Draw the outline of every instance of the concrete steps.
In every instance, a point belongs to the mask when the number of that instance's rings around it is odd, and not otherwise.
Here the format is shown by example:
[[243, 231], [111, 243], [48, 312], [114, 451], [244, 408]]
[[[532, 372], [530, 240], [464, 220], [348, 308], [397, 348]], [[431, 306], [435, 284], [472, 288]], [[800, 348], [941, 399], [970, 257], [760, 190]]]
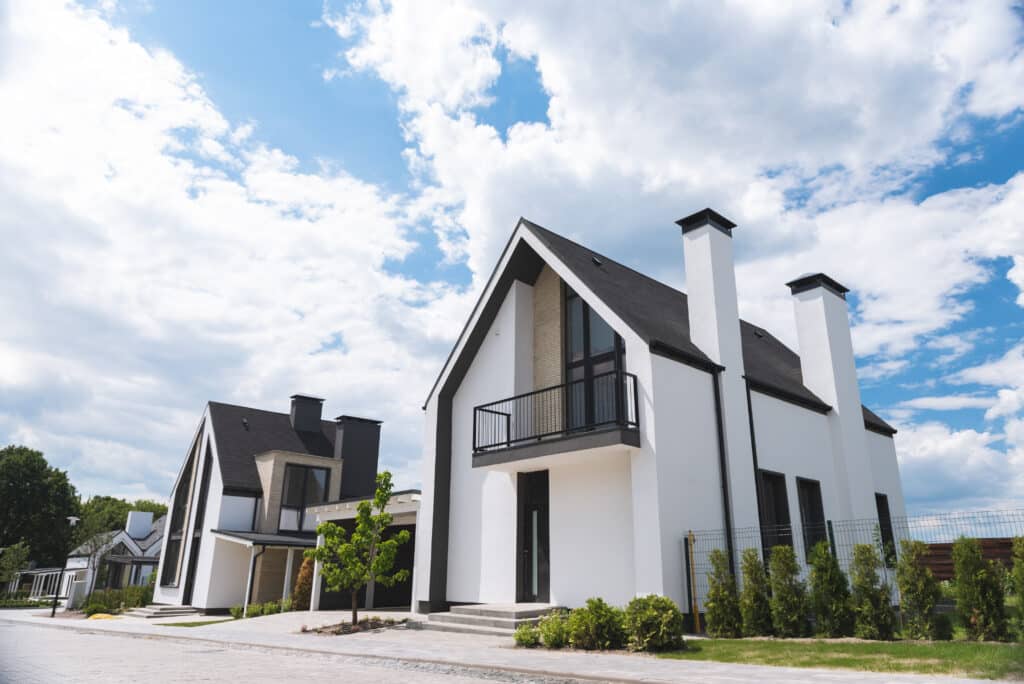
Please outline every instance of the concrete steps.
[[536, 624], [541, 617], [559, 608], [549, 604], [476, 604], [472, 605], [453, 606], [448, 612], [429, 613], [426, 621], [420, 624], [422, 628], [431, 630], [504, 636], [511, 636], [517, 627], [523, 624]]
[[136, 608], [126, 611], [126, 615], [151, 619], [175, 617], [185, 617], [201, 615], [201, 611], [190, 606], [162, 605], [152, 604], [148, 606]]

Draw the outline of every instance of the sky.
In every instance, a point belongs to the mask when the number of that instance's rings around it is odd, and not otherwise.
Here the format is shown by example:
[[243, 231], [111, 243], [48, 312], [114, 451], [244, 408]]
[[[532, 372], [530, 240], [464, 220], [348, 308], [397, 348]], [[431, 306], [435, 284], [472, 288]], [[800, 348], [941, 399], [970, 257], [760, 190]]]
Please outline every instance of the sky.
[[734, 220], [740, 314], [797, 348], [792, 306], [785, 282], [802, 273], [824, 271], [849, 287], [852, 330], [864, 402], [898, 428], [896, 442], [909, 513], [1020, 507], [1024, 492], [1024, 13], [1020, 2], [609, 3], [478, 0], [394, 2], [190, 0], [0, 0], [0, 440], [39, 448], [85, 494], [166, 499], [206, 400], [284, 411], [296, 391], [326, 397], [325, 415], [353, 414], [383, 419], [382, 460], [400, 487], [418, 486], [423, 400], [518, 218], [522, 215], [683, 290], [682, 240], [673, 221], [708, 205]]

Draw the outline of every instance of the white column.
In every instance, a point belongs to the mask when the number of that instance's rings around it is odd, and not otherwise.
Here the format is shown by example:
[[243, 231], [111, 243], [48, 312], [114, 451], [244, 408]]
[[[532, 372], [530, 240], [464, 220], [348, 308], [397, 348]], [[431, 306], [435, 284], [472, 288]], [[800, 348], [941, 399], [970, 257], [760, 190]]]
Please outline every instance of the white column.
[[256, 553], [254, 545], [250, 547], [250, 560], [247, 575], [245, 593], [243, 597], [243, 617], [247, 616], [247, 611], [252, 584], [253, 579], [254, 563]]
[[294, 550], [290, 548], [285, 550], [286, 556], [286, 561], [284, 583], [282, 594], [282, 600], [286, 599], [290, 596], [292, 587], [290, 581], [293, 568], [293, 560]]
[[[310, 612], [319, 610], [320, 590], [321, 561], [315, 560], [310, 599]], [[324, 539], [323, 535], [318, 535], [317, 540], [317, 547], [321, 547], [324, 543]]]

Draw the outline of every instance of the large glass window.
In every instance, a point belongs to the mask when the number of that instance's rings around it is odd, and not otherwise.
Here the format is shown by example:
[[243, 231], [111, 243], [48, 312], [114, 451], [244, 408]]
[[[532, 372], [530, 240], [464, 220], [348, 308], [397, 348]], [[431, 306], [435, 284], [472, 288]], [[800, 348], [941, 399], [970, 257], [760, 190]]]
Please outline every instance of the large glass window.
[[311, 517], [306, 520], [305, 507], [327, 501], [329, 482], [329, 469], [289, 464], [285, 467], [285, 474], [283, 484], [281, 509], [279, 519], [279, 530], [290, 531], [315, 531], [315, 520]]
[[880, 538], [882, 545], [883, 557], [888, 567], [895, 567], [896, 559], [895, 539], [887, 495], [876, 492], [875, 496]]
[[617, 407], [622, 403], [621, 398], [616, 396], [622, 392], [620, 379], [615, 371], [622, 370], [624, 349], [621, 339], [607, 323], [567, 285], [565, 289], [566, 305], [566, 381], [569, 385], [566, 394], [568, 423], [570, 430], [613, 423], [617, 418]]
[[761, 494], [760, 503], [760, 518], [763, 547], [765, 554], [769, 554], [771, 549], [775, 546], [782, 545], [792, 546], [792, 536], [785, 477], [781, 473], [759, 470], [759, 477]]
[[185, 532], [188, 523], [190, 503], [198, 462], [198, 454], [204, 427], [201, 423], [198, 433], [175, 490], [170, 513], [171, 517], [167, 532], [168, 538], [162, 560], [162, 570], [160, 578], [161, 586], [173, 586], [178, 583]]
[[820, 485], [818, 481], [801, 478], [797, 478], [797, 488], [801, 519], [801, 524], [805, 549], [805, 555], [809, 560], [811, 551], [819, 542], [828, 540]]

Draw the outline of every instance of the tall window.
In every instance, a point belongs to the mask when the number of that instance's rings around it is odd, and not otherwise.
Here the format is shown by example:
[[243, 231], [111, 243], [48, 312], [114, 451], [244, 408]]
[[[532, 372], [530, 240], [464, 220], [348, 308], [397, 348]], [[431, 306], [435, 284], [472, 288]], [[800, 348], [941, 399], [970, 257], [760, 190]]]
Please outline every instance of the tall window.
[[785, 479], [784, 475], [775, 472], [760, 470], [759, 475], [761, 493], [760, 504], [760, 518], [763, 549], [767, 555], [774, 546], [783, 545], [792, 546], [792, 535]]
[[198, 463], [198, 453], [203, 432], [202, 423], [175, 490], [171, 510], [171, 517], [167, 532], [168, 539], [162, 561], [163, 567], [160, 579], [162, 586], [173, 586], [177, 584], [180, 573], [180, 564], [185, 532], [188, 522], [190, 502]]
[[288, 464], [285, 467], [279, 522], [279, 531], [315, 531], [315, 519], [305, 517], [305, 507], [328, 501], [329, 469]]
[[820, 483], [815, 480], [796, 478], [801, 520], [801, 524], [805, 550], [805, 555], [809, 560], [812, 549], [819, 543], [827, 540], [827, 533], [821, 493]]
[[616, 393], [622, 390], [615, 371], [623, 369], [624, 346], [621, 339], [607, 323], [597, 314], [569, 287], [565, 285], [566, 338], [566, 373], [568, 409], [568, 421], [570, 429], [604, 424], [617, 420], [616, 407], [620, 405], [616, 400]]
[[875, 496], [880, 538], [884, 559], [888, 567], [894, 567], [896, 562], [895, 540], [887, 495], [876, 492]]

